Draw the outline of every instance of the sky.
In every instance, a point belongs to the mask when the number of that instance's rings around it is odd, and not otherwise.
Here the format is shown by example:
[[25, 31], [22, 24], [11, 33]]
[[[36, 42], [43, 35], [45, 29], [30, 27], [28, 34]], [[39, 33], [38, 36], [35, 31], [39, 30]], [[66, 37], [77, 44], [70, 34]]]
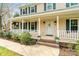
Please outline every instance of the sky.
[[19, 8], [21, 4], [22, 6], [22, 3], [11, 3], [10, 6], [11, 10], [15, 13], [19, 13]]

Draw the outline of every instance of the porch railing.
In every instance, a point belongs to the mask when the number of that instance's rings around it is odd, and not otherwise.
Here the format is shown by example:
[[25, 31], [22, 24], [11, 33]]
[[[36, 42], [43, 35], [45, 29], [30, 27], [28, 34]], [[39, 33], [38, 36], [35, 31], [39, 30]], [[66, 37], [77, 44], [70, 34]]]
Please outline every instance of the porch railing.
[[[23, 32], [28, 32], [31, 33], [32, 36], [37, 36], [38, 34], [38, 32], [36, 31], [31, 31], [24, 29], [23, 28]], [[12, 32], [19, 34], [22, 33], [22, 30], [20, 29], [12, 29]]]
[[69, 31], [65, 30], [59, 30], [59, 35], [60, 39], [69, 39], [78, 40], [79, 38], [79, 32], [77, 31], [71, 31], [67, 30]]

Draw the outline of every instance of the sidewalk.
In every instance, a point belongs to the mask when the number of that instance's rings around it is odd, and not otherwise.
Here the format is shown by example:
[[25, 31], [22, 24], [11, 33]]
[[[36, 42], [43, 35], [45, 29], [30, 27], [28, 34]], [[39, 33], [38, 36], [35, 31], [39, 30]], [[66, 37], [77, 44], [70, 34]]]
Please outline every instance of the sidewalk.
[[33, 46], [22, 45], [18, 43], [7, 40], [3, 39], [0, 38], [0, 46], [2, 46], [9, 49], [10, 50], [11, 50], [22, 55], [27, 56], [58, 56], [59, 54], [59, 48], [55, 48], [41, 45], [31, 45]]

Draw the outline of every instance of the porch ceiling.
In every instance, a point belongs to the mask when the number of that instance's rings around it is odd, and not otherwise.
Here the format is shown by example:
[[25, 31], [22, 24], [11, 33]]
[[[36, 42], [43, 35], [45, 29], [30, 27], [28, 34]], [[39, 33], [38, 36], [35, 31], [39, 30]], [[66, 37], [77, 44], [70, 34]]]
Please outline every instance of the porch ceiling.
[[29, 15], [25, 15], [13, 18], [11, 18], [13, 22], [14, 21], [19, 21], [19, 22], [23, 20], [21, 19], [26, 20], [28, 20], [31, 19], [29, 20], [33, 19], [31, 20], [40, 18], [42, 19], [46, 19], [45, 18], [47, 19], [52, 18], [56, 18], [56, 16], [65, 17], [69, 17], [67, 18], [75, 17], [73, 18], [78, 17], [79, 17], [79, 8], [77, 8], [71, 9], [73, 8], [69, 9], [59, 10], [53, 11], [42, 13], [33, 14]]

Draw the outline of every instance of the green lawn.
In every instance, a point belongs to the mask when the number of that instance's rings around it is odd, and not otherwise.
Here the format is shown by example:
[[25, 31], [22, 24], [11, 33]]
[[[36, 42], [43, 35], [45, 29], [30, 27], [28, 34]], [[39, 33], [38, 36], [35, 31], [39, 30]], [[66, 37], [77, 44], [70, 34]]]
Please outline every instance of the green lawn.
[[0, 46], [0, 56], [21, 56], [21, 55], [9, 50], [6, 48]]

